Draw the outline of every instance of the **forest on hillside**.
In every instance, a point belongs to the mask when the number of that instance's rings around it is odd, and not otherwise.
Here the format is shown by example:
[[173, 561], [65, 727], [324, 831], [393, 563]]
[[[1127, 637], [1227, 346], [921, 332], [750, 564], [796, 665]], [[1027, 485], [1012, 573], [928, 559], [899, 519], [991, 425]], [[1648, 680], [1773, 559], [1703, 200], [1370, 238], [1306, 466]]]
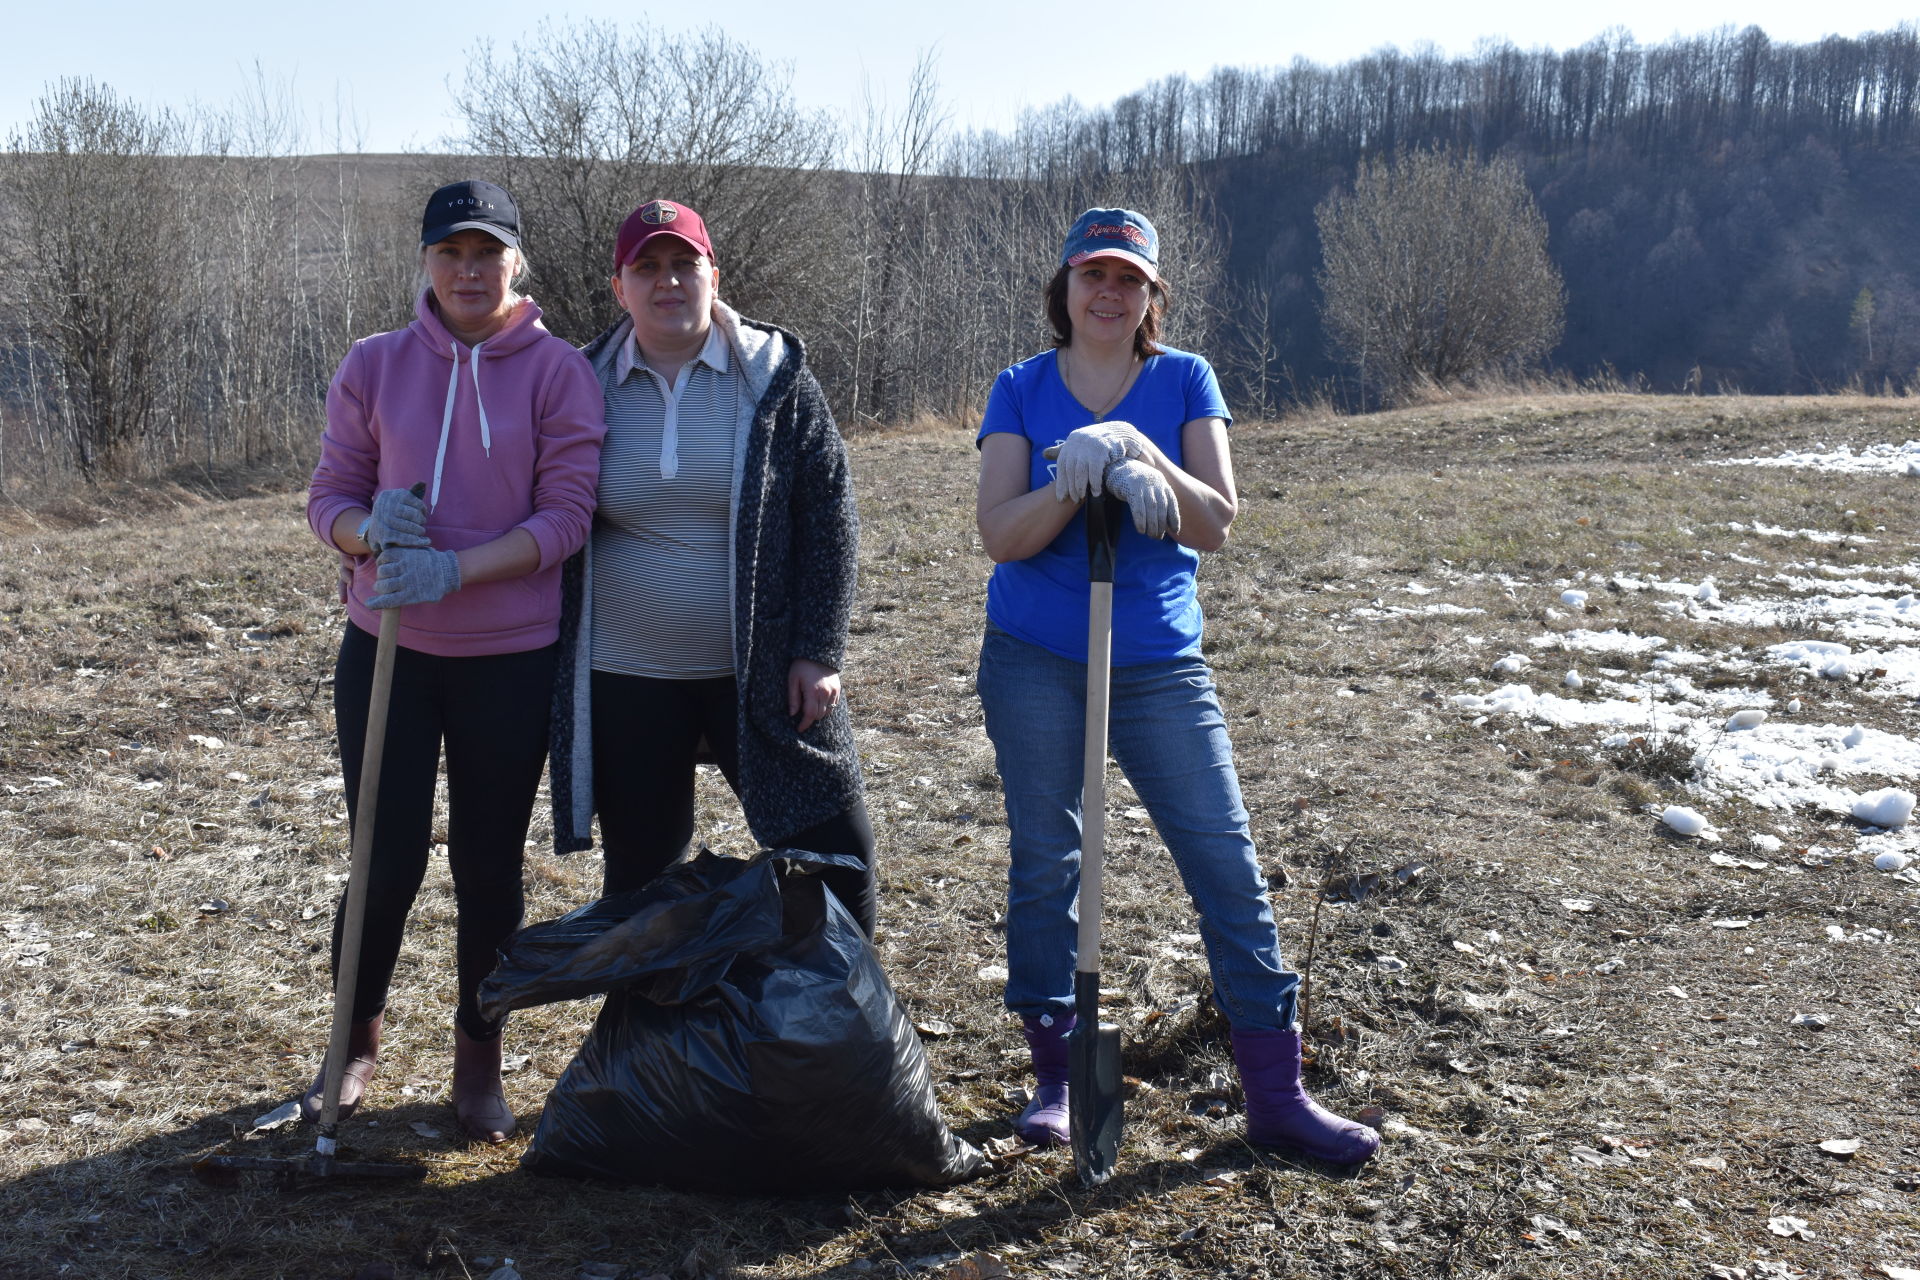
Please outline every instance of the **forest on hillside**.
[[1904, 389], [1920, 374], [1920, 308], [1912, 250], [1920, 224], [1920, 133], [1916, 128], [1920, 36], [1909, 25], [1881, 35], [1776, 46], [1756, 27], [1646, 48], [1608, 37], [1563, 53], [1492, 48], [1465, 59], [1387, 52], [1329, 72], [1303, 66], [1261, 77], [1219, 72], [1205, 87], [1166, 83], [1118, 105], [1094, 134], [1134, 139], [1140, 115], [1179, 116], [1183, 98], [1195, 97], [1182, 138], [1166, 144], [1208, 175], [1224, 225], [1234, 228], [1228, 273], [1267, 305], [1242, 309], [1240, 316], [1271, 327], [1273, 359], [1311, 381], [1339, 375], [1316, 318], [1314, 206], [1368, 154], [1437, 143], [1518, 160], [1551, 228], [1549, 249], [1566, 282], [1567, 328], [1553, 363], [1583, 379], [1609, 373], [1664, 389], [1818, 392], [1849, 384]]
[[1751, 27], [1644, 46], [1617, 32], [1564, 52], [1485, 42], [1467, 56], [1389, 49], [1340, 66], [1222, 67], [1201, 79], [1173, 75], [1099, 108], [1063, 100], [1002, 133], [952, 129], [931, 58], [915, 67], [899, 99], [844, 120], [797, 106], [784, 68], [715, 29], [683, 38], [642, 26], [545, 26], [507, 48], [475, 47], [471, 80], [494, 88], [459, 101], [464, 127], [440, 155], [318, 155], [285, 96], [266, 84], [225, 110], [143, 107], [90, 80], [58, 81], [0, 156], [0, 485], [30, 474], [92, 478], [174, 465], [306, 459], [327, 378], [352, 337], [405, 321], [418, 199], [441, 180], [489, 175], [517, 193], [527, 217], [534, 292], [556, 332], [582, 343], [613, 317], [605, 255], [618, 220], [641, 199], [670, 194], [708, 215], [731, 302], [796, 330], [847, 429], [976, 411], [996, 370], [1045, 343], [1038, 298], [1066, 222], [1087, 205], [1129, 204], [1155, 219], [1176, 301], [1169, 338], [1212, 357], [1241, 416], [1269, 414], [1307, 397], [1359, 409], [1375, 395], [1326, 337], [1315, 210], [1369, 159], [1432, 146], [1517, 163], [1547, 223], [1549, 252], [1565, 284], [1565, 330], [1548, 368], [1577, 379], [1666, 390], [1790, 393], [1849, 387], [1905, 393], [1920, 377], [1920, 291], [1907, 248], [1920, 241], [1920, 26], [1786, 45]]

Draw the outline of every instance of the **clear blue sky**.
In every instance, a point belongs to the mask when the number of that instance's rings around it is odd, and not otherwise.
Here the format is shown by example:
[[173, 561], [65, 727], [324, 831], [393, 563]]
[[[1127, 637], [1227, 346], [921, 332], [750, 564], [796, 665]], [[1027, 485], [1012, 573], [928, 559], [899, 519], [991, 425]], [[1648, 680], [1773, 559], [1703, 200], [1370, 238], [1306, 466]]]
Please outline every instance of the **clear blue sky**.
[[[1467, 53], [1484, 38], [1504, 38], [1524, 47], [1571, 48], [1616, 25], [1648, 44], [1721, 26], [1759, 25], [1779, 42], [1799, 42], [1889, 28], [1920, 13], [1890, 0], [1852, 0], [1842, 5], [1766, 0], [1624, 0], [1593, 6], [1524, 0], [1393, 0], [1389, 3], [1282, 3], [1278, 0], [969, 0], [964, 2], [733, 0], [702, 10], [731, 35], [792, 66], [796, 93], [802, 104], [850, 112], [865, 77], [878, 95], [898, 100], [918, 52], [934, 47], [944, 99], [956, 124], [1005, 129], [1025, 106], [1043, 106], [1065, 96], [1100, 105], [1167, 73], [1205, 74], [1217, 65], [1276, 66], [1301, 58], [1335, 64], [1389, 44], [1405, 49], [1429, 41], [1449, 53]], [[553, 10], [495, 0], [453, 6], [394, 0], [289, 7], [246, 0], [167, 6], [116, 0], [40, 0], [17, 6], [6, 24], [7, 73], [0, 83], [0, 135], [29, 119], [42, 88], [60, 76], [89, 76], [148, 106], [233, 102], [256, 64], [271, 83], [290, 83], [309, 115], [308, 150], [331, 150], [338, 103], [358, 122], [359, 142], [369, 152], [433, 147], [453, 129], [448, 84], [460, 87], [465, 54], [483, 37], [503, 47], [550, 18], [649, 19], [671, 31], [707, 24], [680, 16], [688, 9], [584, 0]]]

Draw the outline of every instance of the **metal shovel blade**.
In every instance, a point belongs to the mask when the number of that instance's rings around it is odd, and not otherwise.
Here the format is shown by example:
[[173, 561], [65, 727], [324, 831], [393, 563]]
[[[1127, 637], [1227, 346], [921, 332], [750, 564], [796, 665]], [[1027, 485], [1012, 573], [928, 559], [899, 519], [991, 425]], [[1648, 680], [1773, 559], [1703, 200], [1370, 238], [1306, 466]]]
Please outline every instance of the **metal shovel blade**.
[[1095, 973], [1078, 972], [1075, 976], [1077, 1025], [1069, 1038], [1069, 1126], [1075, 1167], [1084, 1185], [1097, 1186], [1108, 1180], [1116, 1166], [1123, 1119], [1120, 1027], [1099, 1022], [1098, 998], [1099, 978]]

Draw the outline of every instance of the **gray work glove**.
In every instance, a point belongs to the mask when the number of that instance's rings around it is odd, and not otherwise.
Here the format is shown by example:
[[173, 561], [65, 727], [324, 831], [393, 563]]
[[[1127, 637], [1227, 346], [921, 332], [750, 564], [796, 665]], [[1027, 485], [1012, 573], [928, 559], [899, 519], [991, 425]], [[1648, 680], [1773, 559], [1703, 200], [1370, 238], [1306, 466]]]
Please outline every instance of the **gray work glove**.
[[431, 545], [426, 532], [425, 523], [428, 513], [424, 500], [408, 489], [387, 489], [375, 494], [370, 515], [360, 524], [355, 534], [377, 554], [389, 548], [424, 548]]
[[1144, 462], [1128, 458], [1114, 463], [1105, 473], [1105, 488], [1127, 503], [1135, 528], [1152, 540], [1176, 536], [1181, 528], [1177, 498], [1169, 481], [1158, 469]]
[[1103, 478], [1111, 465], [1125, 459], [1146, 458], [1149, 452], [1147, 439], [1131, 424], [1120, 421], [1109, 421], [1081, 428], [1071, 433], [1057, 449], [1053, 488], [1056, 501], [1078, 501], [1102, 494]]
[[376, 577], [376, 592], [367, 602], [371, 608], [382, 609], [437, 602], [461, 587], [457, 553], [428, 548], [394, 547], [383, 551], [379, 556]]

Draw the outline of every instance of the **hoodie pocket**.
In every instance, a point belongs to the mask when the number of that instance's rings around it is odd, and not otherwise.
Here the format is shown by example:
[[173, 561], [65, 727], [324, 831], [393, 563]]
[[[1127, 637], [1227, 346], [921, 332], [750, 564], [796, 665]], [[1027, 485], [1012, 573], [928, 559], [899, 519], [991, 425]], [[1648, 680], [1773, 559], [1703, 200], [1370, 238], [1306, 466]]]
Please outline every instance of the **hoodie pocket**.
[[[405, 622], [410, 629], [450, 636], [508, 634], [556, 623], [559, 611], [559, 565], [519, 577], [465, 585], [436, 603], [410, 607]], [[429, 535], [436, 550], [463, 551], [494, 540], [507, 531], [429, 525]]]

